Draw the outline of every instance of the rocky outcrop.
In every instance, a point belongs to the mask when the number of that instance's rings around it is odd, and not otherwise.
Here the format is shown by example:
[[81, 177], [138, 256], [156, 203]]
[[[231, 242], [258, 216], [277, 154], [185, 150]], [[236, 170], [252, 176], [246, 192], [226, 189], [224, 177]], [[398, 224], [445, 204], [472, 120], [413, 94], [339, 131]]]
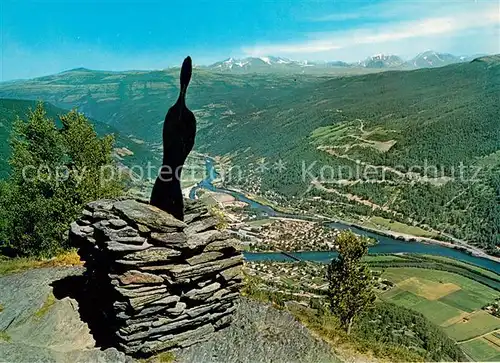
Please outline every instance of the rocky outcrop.
[[60, 281], [76, 282], [84, 270], [78, 267], [60, 267], [35, 269], [0, 277], [0, 362], [22, 363], [27, 362], [60, 363], [90, 362], [115, 363], [133, 363], [134, 360], [115, 348], [96, 347], [96, 343], [87, 323], [81, 320], [81, 306], [78, 301], [67, 296], [60, 295]]
[[229, 324], [242, 281], [241, 267], [243, 260], [239, 242], [226, 233], [217, 229], [218, 219], [212, 215], [203, 204], [188, 201], [183, 222], [144, 201], [131, 199], [97, 201], [88, 204], [79, 220], [72, 223], [69, 236], [71, 243], [79, 249], [79, 254], [85, 263], [88, 285], [96, 296], [103, 318], [113, 335], [114, 345], [126, 353], [134, 355], [146, 355], [167, 349], [187, 346], [208, 339], [213, 332]]
[[[84, 268], [71, 267], [37, 269], [0, 277], [0, 304], [3, 309], [0, 314], [0, 362], [18, 363], [33, 362], [56, 363], [94, 362], [105, 363], [132, 363], [136, 361], [114, 348], [104, 348], [101, 343], [94, 341], [97, 329], [104, 326], [104, 321], [97, 319], [93, 321], [88, 320], [87, 310], [93, 313], [97, 311], [94, 301], [84, 301], [88, 294], [85, 287]], [[215, 333], [207, 341], [173, 352], [177, 363], [244, 363], [267, 362], [279, 363], [326, 362], [339, 362], [330, 352], [331, 348], [325, 343], [315, 338], [290, 314], [286, 310], [276, 309], [271, 305], [246, 299], [240, 297], [230, 326]], [[46, 301], [54, 301], [48, 307]]]
[[331, 363], [342, 362], [332, 353], [332, 349], [327, 343], [316, 338], [285, 309], [276, 309], [271, 305], [241, 297], [230, 327], [219, 332], [207, 341], [175, 352], [175, 363], [262, 363], [266, 362], [281, 363]]

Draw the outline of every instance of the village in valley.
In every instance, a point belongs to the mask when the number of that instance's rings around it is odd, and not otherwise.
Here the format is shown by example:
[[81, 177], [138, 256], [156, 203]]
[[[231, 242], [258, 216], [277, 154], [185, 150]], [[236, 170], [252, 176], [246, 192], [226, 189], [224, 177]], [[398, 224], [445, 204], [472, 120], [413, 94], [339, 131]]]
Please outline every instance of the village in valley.
[[[370, 268], [373, 278], [373, 286], [378, 300], [395, 304], [421, 313], [427, 318], [434, 321], [470, 355], [479, 357], [496, 354], [497, 350], [499, 320], [498, 275], [488, 270], [445, 257], [421, 254], [383, 253], [364, 256], [363, 260]], [[196, 195], [224, 215], [227, 230], [239, 238], [248, 254], [244, 267], [246, 283], [242, 293], [283, 306], [301, 306], [305, 308], [328, 309], [328, 292], [327, 263], [305, 261], [300, 258], [300, 253], [308, 254], [320, 251], [336, 253], [335, 241], [340, 231], [319, 221], [270, 216], [261, 210], [252, 209], [248, 204], [237, 200], [232, 195], [202, 189]], [[268, 253], [272, 256], [279, 254], [284, 259], [270, 260], [263, 258], [251, 259], [252, 253], [260, 257]], [[474, 351], [478, 344], [482, 346], [481, 355]], [[369, 245], [377, 244], [376, 240], [368, 239]]]

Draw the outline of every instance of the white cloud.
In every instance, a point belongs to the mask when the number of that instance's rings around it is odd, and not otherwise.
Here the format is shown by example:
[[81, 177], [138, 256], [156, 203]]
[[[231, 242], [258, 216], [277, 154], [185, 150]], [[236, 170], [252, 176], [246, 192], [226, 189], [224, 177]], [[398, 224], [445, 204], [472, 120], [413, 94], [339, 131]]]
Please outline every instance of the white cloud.
[[[400, 1], [399, 4], [385, 3], [381, 5], [380, 18], [395, 17], [399, 13], [398, 20], [392, 20], [365, 27], [355, 27], [341, 31], [312, 33], [304, 34], [306, 38], [296, 42], [273, 44], [265, 44], [243, 47], [242, 51], [248, 55], [259, 56], [273, 54], [294, 57], [306, 57], [310, 59], [331, 59], [356, 60], [384, 50], [404, 56], [410, 56], [422, 50], [428, 49], [464, 53], [500, 53], [500, 4], [491, 2], [483, 4], [468, 2], [462, 2], [459, 8], [457, 2], [438, 4], [434, 7], [428, 2], [421, 2], [409, 7], [411, 14], [400, 5], [407, 2]], [[410, 20], [400, 21], [410, 15], [414, 15]], [[458, 45], [456, 40], [460, 40], [464, 44]], [[357, 14], [353, 13], [346, 17], [353, 17]], [[370, 8], [372, 14], [375, 9]]]

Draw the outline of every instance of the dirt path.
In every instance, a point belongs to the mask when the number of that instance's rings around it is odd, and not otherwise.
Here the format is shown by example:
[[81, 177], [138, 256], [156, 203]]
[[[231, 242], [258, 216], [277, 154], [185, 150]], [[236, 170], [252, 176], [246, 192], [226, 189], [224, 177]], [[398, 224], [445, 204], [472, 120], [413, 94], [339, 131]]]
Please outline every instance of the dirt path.
[[494, 333], [500, 333], [500, 329], [496, 329], [496, 330], [485, 333], [481, 335], [470, 338], [466, 340], [463, 340], [456, 343], [459, 344], [459, 345], [465, 343], [469, 342], [473, 340], [481, 338]]
[[[361, 160], [354, 159], [346, 154], [340, 154], [334, 150], [334, 147], [324, 146], [319, 146], [318, 149], [324, 151], [333, 156], [339, 158], [344, 159], [366, 168], [370, 168], [383, 171], [383, 173], [390, 172], [404, 179], [415, 181], [423, 183], [431, 183], [434, 185], [441, 185], [445, 184], [453, 179], [451, 177], [443, 176], [432, 178], [427, 177], [413, 172], [402, 172], [394, 168], [388, 166], [380, 165], [373, 165], [365, 162]], [[381, 179], [385, 181], [386, 178], [384, 173]]]
[[356, 195], [349, 193], [343, 193], [335, 189], [327, 188], [320, 181], [314, 180], [310, 182], [316, 187], [321, 190], [326, 192], [333, 193], [346, 198], [351, 201], [355, 201], [359, 203], [367, 206], [373, 209], [379, 209], [391, 213], [395, 215], [399, 215], [398, 213], [385, 206], [381, 206], [368, 200], [362, 198]]

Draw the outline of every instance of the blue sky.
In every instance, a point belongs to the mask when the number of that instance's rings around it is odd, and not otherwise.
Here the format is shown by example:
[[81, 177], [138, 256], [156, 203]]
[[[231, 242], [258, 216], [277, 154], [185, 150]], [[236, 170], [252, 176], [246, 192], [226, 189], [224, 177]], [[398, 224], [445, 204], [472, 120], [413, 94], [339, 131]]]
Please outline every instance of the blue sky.
[[230, 57], [261, 56], [269, 55], [284, 56], [294, 59], [355, 61], [377, 53], [389, 53], [408, 58], [428, 49], [457, 54], [500, 53], [500, 6], [497, 0], [422, 0], [418, 1], [398, 0], [324, 0], [286, 0], [178, 1], [100, 0], [88, 1], [0, 0], [0, 21], [1, 49], [0, 80], [36, 77], [78, 67], [112, 70], [139, 69], [160, 69], [180, 64], [185, 55], [190, 54], [196, 64], [207, 64]]

